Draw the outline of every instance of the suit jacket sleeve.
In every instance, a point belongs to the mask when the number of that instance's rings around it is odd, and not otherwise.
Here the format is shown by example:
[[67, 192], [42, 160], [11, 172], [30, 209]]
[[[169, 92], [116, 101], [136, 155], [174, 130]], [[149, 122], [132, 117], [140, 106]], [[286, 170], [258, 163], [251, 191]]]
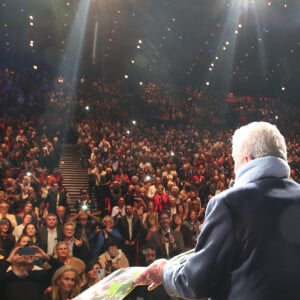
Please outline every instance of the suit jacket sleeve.
[[209, 202], [206, 213], [206, 219], [195, 249], [195, 254], [191, 257], [183, 264], [172, 264], [168, 263], [164, 268], [163, 273], [163, 281], [166, 291], [171, 295], [183, 296], [189, 298], [201, 298], [213, 296], [224, 283], [224, 279], [228, 277], [232, 269], [233, 261], [237, 254], [236, 239], [233, 224], [233, 219], [224, 198], [222, 197], [216, 197]]

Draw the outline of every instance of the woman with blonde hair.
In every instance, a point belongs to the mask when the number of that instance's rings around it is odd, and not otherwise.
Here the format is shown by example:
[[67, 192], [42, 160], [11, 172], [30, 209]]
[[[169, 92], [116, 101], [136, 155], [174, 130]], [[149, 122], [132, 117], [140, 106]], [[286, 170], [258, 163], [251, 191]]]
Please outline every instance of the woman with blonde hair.
[[81, 292], [81, 282], [80, 277], [74, 267], [70, 265], [64, 265], [57, 270], [54, 274], [51, 281], [51, 291], [45, 294], [44, 300], [64, 300], [71, 299], [76, 296]]
[[143, 229], [143, 233], [142, 244], [147, 243], [151, 240], [152, 235], [159, 230], [159, 226], [158, 223], [157, 216], [153, 215], [149, 215], [146, 217], [146, 221]]

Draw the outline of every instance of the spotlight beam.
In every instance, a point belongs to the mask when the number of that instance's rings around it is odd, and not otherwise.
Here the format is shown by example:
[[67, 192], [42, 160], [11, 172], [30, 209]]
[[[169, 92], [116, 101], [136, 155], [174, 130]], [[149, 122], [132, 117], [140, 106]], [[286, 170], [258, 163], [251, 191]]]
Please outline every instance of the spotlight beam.
[[63, 61], [61, 63], [60, 70], [60, 74], [67, 80], [71, 80], [73, 89], [75, 89], [75, 82], [77, 78], [83, 44], [86, 30], [86, 26], [89, 12], [90, 0], [81, 0], [74, 21], [71, 31], [69, 35]]

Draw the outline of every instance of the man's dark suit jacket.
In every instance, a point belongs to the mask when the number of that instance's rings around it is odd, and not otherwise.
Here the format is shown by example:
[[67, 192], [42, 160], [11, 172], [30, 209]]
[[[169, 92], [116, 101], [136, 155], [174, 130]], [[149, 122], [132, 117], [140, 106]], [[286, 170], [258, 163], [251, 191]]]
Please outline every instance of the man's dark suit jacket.
[[117, 223], [117, 228], [124, 240], [132, 241], [136, 241], [139, 240], [140, 237], [142, 232], [142, 226], [141, 222], [139, 218], [135, 216], [133, 216], [132, 223], [132, 236], [130, 240], [129, 231], [129, 225], [126, 216], [123, 217], [119, 218], [118, 222]]
[[[126, 216], [119, 218], [118, 222], [116, 227], [120, 233], [123, 239], [123, 243], [121, 247], [121, 248], [124, 252], [131, 266], [136, 264], [137, 259], [136, 254], [138, 243], [137, 243], [140, 239], [142, 232], [142, 224], [139, 218], [135, 216], [133, 216], [132, 223], [132, 236], [130, 239], [129, 230], [129, 224], [127, 220]], [[126, 245], [125, 243], [126, 239], [128, 241], [134, 241], [134, 245]]]
[[163, 240], [163, 234], [161, 231], [155, 232], [152, 236], [150, 242], [149, 240], [149, 245], [155, 249], [157, 258], [170, 258], [174, 256], [183, 252], [185, 248], [184, 243], [184, 241], [181, 232], [172, 230], [170, 230], [170, 234], [174, 236], [175, 242], [173, 247], [170, 243], [169, 248], [169, 255], [167, 255], [165, 243], [164, 245]]
[[[65, 193], [63, 192], [50, 190], [47, 196], [46, 203], [47, 204], [49, 205], [48, 209], [48, 213], [56, 213], [56, 207], [59, 206], [63, 206], [67, 208], [68, 203], [67, 202], [67, 197]], [[59, 200], [57, 204], [57, 196], [59, 193]]]
[[[40, 231], [39, 236], [40, 234], [39, 247], [42, 248], [47, 254], [48, 240], [48, 231], [46, 227], [44, 227], [40, 229]], [[57, 241], [62, 241], [63, 239], [63, 232], [61, 227], [59, 226], [57, 226]]]
[[274, 177], [269, 176], [244, 185], [237, 186], [217, 195], [210, 200], [207, 208], [205, 221], [195, 249], [195, 254], [182, 266], [167, 264], [164, 268], [163, 276], [165, 289], [170, 292], [176, 285], [176, 293], [192, 299], [210, 297], [215, 300], [280, 300], [284, 299], [299, 300], [300, 294], [300, 186], [295, 182], [286, 178]]

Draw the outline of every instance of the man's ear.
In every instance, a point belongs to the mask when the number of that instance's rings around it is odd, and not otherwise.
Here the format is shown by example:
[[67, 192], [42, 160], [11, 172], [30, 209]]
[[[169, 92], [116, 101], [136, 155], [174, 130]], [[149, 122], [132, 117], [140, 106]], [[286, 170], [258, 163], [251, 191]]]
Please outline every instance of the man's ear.
[[247, 163], [251, 161], [252, 160], [254, 159], [250, 156], [248, 155], [246, 155], [245, 154], [244, 159]]

